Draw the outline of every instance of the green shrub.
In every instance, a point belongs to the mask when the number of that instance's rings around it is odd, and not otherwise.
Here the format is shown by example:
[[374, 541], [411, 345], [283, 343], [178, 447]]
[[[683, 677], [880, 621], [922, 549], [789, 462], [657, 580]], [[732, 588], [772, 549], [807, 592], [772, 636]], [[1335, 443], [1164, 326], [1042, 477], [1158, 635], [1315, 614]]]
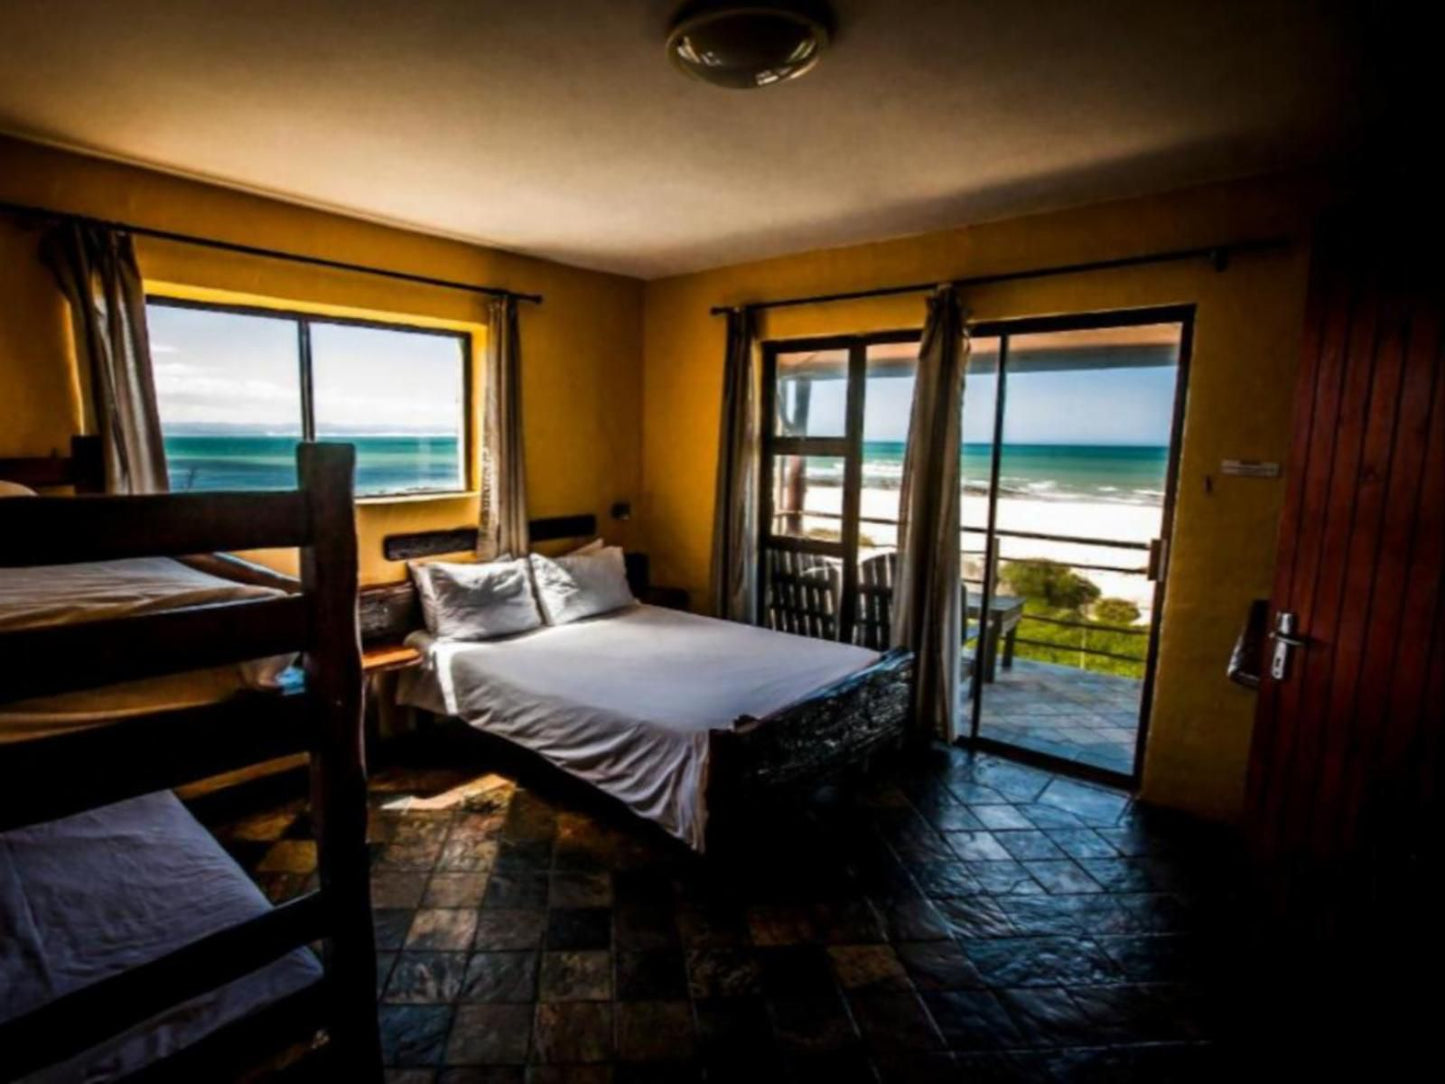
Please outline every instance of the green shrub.
[[1001, 572], [1001, 578], [1014, 594], [1042, 603], [1051, 609], [1068, 611], [1076, 615], [1100, 598], [1101, 591], [1098, 586], [1066, 565], [1054, 561], [1038, 559], [1008, 563]]
[[1103, 624], [1121, 626], [1131, 626], [1140, 619], [1140, 611], [1136, 604], [1124, 599], [1114, 598], [1101, 598], [1090, 609], [1090, 618]]

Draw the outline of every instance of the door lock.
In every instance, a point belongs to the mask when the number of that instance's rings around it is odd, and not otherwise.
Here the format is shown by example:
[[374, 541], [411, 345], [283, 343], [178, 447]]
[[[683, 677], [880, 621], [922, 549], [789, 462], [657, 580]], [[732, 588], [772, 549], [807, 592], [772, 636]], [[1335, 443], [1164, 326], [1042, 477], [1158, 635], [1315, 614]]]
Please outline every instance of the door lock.
[[1294, 612], [1282, 611], [1276, 614], [1275, 629], [1269, 634], [1274, 643], [1271, 665], [1271, 677], [1276, 680], [1284, 680], [1287, 676], [1291, 652], [1295, 649], [1302, 649], [1308, 646], [1309, 640], [1298, 633], [1298, 618]]

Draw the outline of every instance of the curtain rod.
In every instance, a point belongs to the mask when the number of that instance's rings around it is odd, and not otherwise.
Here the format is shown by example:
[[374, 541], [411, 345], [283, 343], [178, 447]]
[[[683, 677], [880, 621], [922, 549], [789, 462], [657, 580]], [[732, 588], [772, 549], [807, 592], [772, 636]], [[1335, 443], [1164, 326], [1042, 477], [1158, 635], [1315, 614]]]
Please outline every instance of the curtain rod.
[[511, 297], [519, 301], [542, 303], [543, 295], [516, 292], [505, 288], [480, 285], [273, 249], [113, 221], [40, 207], [0, 201], [0, 212], [22, 217], [45, 218], [78, 223], [179, 243], [351, 272], [373, 275], [424, 285], [457, 290], [495, 297]]
[[[1094, 261], [952, 279], [943, 283], [957, 288], [1022, 280], [1101, 271], [1144, 265], [1202, 259], [1209, 259], [1217, 271], [1224, 271], [1232, 254], [1286, 248], [1291, 239], [1285, 236], [1271, 238], [1236, 241], [1217, 245], [1165, 251]], [[770, 300], [730, 306], [712, 306], [711, 315], [720, 315], [738, 309], [770, 309], [931, 291], [941, 284], [937, 281], [862, 290]]]

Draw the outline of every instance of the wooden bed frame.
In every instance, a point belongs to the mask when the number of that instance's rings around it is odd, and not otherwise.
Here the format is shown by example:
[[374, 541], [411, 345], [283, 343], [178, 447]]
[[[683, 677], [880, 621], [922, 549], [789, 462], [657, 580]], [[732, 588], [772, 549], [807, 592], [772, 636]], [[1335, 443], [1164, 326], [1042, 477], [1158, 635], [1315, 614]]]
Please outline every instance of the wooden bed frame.
[[382, 1074], [374, 991], [375, 959], [370, 907], [357, 605], [357, 563], [352, 486], [355, 453], [352, 446], [304, 443], [297, 447], [299, 490], [271, 493], [22, 498], [0, 502], [0, 566], [11, 567], [294, 546], [302, 553], [300, 592], [65, 626], [0, 633], [0, 700], [6, 701], [299, 651], [304, 654], [305, 688], [288, 693], [241, 693], [212, 705], [126, 717], [100, 726], [0, 746], [0, 830], [42, 822], [286, 755], [309, 752], [320, 888], [238, 925], [214, 933], [158, 959], [83, 987], [0, 1026], [0, 1079], [11, 1080], [72, 1056], [206, 990], [232, 982], [296, 948], [324, 939], [324, 975], [313, 984], [251, 1013], [135, 1074], [143, 1080], [224, 1080], [324, 1031], [330, 1070], [339, 1081], [380, 1082]]
[[[765, 801], [790, 800], [824, 785], [865, 772], [877, 758], [904, 747], [911, 710], [913, 653], [898, 647], [887, 652], [867, 668], [817, 690], [802, 699], [763, 718], [740, 718], [732, 731], [711, 732], [708, 801], [710, 826], [728, 823], [734, 812]], [[410, 583], [368, 589], [362, 593], [363, 639], [397, 642], [420, 625], [419, 610]], [[388, 536], [383, 550], [389, 559], [431, 556], [465, 549], [468, 536], [475, 545], [475, 528]], [[593, 516], [571, 516], [531, 522], [533, 541], [587, 540], [597, 534]], [[637, 598], [647, 601], [647, 563], [644, 555], [628, 554], [628, 579]]]
[[837, 782], [867, 771], [877, 757], [901, 751], [905, 743], [910, 714], [913, 653], [900, 647], [884, 653], [875, 663], [763, 718], [742, 717], [731, 731], [712, 731], [710, 737], [709, 816], [728, 818], [734, 809], [807, 792], [825, 783]]

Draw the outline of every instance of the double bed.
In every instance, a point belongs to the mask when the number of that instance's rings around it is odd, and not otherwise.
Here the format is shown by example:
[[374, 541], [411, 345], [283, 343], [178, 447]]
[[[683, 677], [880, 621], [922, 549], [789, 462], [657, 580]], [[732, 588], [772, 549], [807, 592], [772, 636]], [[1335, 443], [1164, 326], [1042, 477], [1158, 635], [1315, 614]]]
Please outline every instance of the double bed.
[[[486, 641], [446, 640], [416, 629], [414, 615], [405, 641], [421, 653], [420, 665], [402, 675], [397, 694], [400, 703], [449, 718], [513, 742], [599, 789], [699, 852], [706, 849], [709, 824], [738, 806], [803, 790], [864, 767], [878, 754], [902, 745], [910, 701], [911, 653], [899, 650], [884, 653], [634, 602], [609, 613]], [[636, 582], [635, 565], [629, 568], [635, 595], [647, 598], [646, 585]], [[392, 614], [406, 614], [392, 593], [387, 604]], [[363, 598], [363, 627], [367, 625], [368, 602]]]
[[704, 848], [713, 734], [731, 732], [740, 720], [766, 718], [878, 662], [879, 654], [862, 648], [800, 637], [639, 603], [612, 614], [483, 643], [437, 641], [425, 632], [414, 632], [407, 642], [422, 651], [422, 666], [405, 674], [398, 693], [403, 702], [441, 715], [461, 718], [472, 726], [520, 744], [607, 793], [699, 851]]

